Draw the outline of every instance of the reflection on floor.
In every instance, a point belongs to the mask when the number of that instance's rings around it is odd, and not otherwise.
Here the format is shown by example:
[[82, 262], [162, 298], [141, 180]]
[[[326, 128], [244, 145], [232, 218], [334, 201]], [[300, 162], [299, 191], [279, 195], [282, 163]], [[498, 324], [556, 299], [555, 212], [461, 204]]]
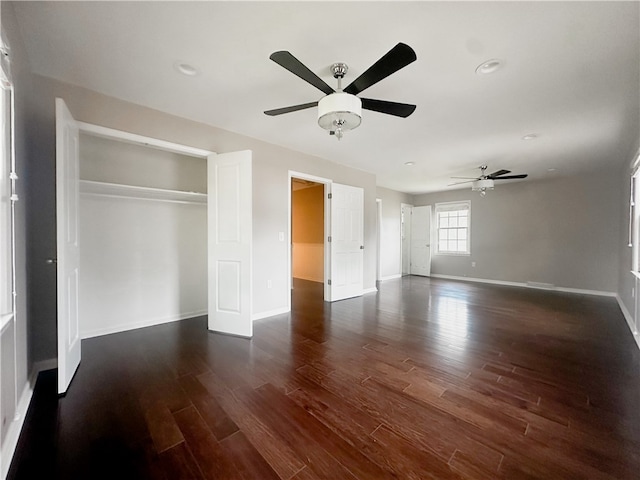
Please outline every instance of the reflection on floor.
[[244, 479], [521, 478], [636, 478], [640, 467], [640, 356], [614, 299], [413, 277], [382, 282], [377, 293], [329, 304], [322, 301], [322, 284], [302, 281], [294, 282], [292, 313], [257, 321], [253, 340], [209, 333], [203, 317], [83, 341], [83, 362], [65, 398], [55, 396], [55, 370], [40, 376], [9, 479], [236, 478]]

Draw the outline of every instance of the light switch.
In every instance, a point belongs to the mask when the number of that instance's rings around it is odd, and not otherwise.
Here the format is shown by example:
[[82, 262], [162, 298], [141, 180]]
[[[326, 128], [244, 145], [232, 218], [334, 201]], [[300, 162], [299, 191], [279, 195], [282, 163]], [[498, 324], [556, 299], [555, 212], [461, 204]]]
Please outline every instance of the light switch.
[[279, 232], [279, 240], [280, 242], [284, 242], [285, 238], [284, 232]]

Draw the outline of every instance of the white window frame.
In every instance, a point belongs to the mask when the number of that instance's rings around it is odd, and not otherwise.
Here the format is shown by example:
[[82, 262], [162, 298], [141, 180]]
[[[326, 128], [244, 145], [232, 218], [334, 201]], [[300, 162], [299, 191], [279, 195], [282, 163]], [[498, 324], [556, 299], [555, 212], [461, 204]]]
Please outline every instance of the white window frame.
[[[468, 199], [464, 201], [450, 202], [440, 203], [436, 203], [435, 208], [435, 224], [436, 244], [435, 255], [441, 255], [466, 256], [471, 256], [471, 203]], [[466, 232], [466, 247], [465, 251], [441, 250], [441, 238], [440, 229], [453, 230], [454, 228], [457, 230], [464, 229]], [[441, 213], [450, 212], [459, 212], [462, 211], [467, 211], [467, 226], [441, 227]]]
[[15, 256], [14, 233], [14, 204], [17, 200], [16, 189], [16, 181], [13, 139], [13, 90], [9, 68], [9, 50], [4, 39], [0, 39], [0, 96], [0, 153], [0, 329], [4, 328], [15, 316]]
[[632, 171], [630, 181], [629, 223], [629, 245], [632, 249], [632, 259], [631, 272], [640, 273], [640, 205], [640, 153], [639, 151], [632, 165]]

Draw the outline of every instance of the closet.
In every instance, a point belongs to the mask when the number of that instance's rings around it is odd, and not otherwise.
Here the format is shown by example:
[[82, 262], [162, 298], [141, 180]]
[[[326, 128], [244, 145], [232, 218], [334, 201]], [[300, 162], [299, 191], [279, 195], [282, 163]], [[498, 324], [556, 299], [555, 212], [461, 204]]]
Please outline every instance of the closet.
[[81, 131], [79, 145], [79, 234], [80, 246], [79, 309], [81, 339], [207, 314], [207, 158], [190, 156], [148, 146], [95, 135]]

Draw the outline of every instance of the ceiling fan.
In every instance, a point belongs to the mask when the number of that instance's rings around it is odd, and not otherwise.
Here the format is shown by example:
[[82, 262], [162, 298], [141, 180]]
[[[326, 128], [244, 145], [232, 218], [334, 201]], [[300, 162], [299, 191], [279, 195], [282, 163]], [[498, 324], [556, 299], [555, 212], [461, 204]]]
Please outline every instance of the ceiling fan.
[[338, 83], [336, 91], [287, 51], [279, 51], [272, 54], [270, 59], [320, 90], [327, 95], [318, 101], [265, 111], [266, 115], [273, 116], [293, 112], [318, 106], [318, 121], [319, 125], [340, 140], [343, 136], [344, 131], [351, 130], [360, 126], [362, 116], [361, 111], [364, 109], [405, 118], [412, 114], [416, 108], [415, 105], [358, 97], [356, 95], [416, 60], [416, 55], [413, 49], [404, 43], [400, 42], [345, 88], [342, 88], [342, 81], [348, 70], [348, 66], [344, 63], [336, 63], [331, 66], [331, 70]]
[[466, 179], [461, 182], [457, 182], [447, 185], [450, 186], [468, 183], [472, 183], [472, 191], [479, 191], [481, 196], [485, 196], [487, 190], [494, 190], [494, 180], [520, 179], [525, 178], [529, 175], [527, 174], [508, 175], [511, 171], [502, 169], [490, 174], [486, 174], [487, 165], [483, 165], [479, 167], [481, 171], [480, 176], [475, 178], [469, 177], [450, 177], [456, 179]]

